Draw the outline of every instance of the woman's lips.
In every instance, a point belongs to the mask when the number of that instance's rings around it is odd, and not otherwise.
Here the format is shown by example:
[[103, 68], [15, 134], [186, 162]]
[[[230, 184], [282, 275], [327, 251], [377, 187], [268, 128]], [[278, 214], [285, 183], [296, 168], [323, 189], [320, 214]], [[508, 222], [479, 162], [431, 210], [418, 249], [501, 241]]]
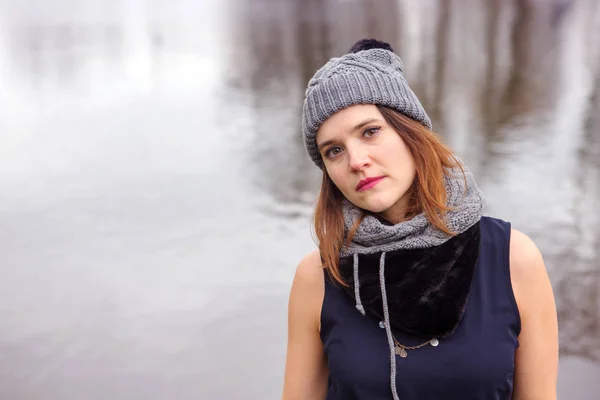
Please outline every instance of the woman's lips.
[[370, 189], [379, 183], [379, 182], [385, 177], [381, 176], [380, 177], [372, 178], [368, 178], [361, 181], [359, 183], [356, 190], [360, 192], [365, 191]]

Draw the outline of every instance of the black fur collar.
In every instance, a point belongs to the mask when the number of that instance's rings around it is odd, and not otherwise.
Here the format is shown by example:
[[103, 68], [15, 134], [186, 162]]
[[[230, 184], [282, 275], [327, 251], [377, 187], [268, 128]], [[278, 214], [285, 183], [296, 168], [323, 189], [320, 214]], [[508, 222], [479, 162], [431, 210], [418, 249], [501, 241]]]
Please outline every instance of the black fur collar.
[[[391, 328], [419, 336], [443, 338], [453, 333], [462, 318], [468, 297], [476, 263], [479, 255], [480, 223], [478, 222], [469, 229], [438, 246], [421, 249], [409, 249], [387, 252], [385, 259], [385, 280]], [[379, 265], [381, 253], [359, 255], [359, 276], [361, 301], [366, 311], [379, 319], [383, 319], [382, 302], [379, 280]], [[349, 283], [349, 287], [343, 288], [354, 299], [353, 262], [352, 256], [340, 258], [340, 272], [345, 282]]]

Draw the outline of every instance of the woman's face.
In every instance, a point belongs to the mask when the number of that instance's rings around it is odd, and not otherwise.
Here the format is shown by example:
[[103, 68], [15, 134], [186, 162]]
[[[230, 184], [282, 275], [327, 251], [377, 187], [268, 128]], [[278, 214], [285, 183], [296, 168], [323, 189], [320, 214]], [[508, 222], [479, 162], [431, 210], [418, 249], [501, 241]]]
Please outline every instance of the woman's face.
[[408, 191], [417, 175], [412, 155], [400, 136], [385, 120], [375, 105], [354, 105], [337, 112], [326, 120], [319, 128], [316, 139], [327, 172], [333, 182], [346, 198], [358, 207], [380, 215], [393, 224], [403, 219], [408, 202]]

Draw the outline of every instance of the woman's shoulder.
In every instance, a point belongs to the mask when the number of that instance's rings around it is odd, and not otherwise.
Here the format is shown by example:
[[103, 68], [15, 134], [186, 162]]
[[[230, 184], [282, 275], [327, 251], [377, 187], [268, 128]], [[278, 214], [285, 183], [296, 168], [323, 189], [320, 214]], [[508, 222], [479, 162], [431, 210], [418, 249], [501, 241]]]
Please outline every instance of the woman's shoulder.
[[296, 270], [296, 275], [300, 275], [303, 279], [316, 279], [320, 275], [321, 279], [323, 276], [323, 270], [322, 266], [321, 257], [318, 249], [314, 249], [314, 250], [305, 255], [300, 262]]
[[304, 257], [297, 266], [290, 294], [290, 307], [299, 308], [301, 313], [310, 313], [319, 327], [320, 323], [320, 313], [325, 291], [324, 272], [319, 251], [314, 249]]
[[517, 229], [511, 228], [510, 243], [510, 263], [511, 273], [516, 279], [527, 280], [535, 279], [540, 274], [546, 274], [546, 270], [541, 252], [531, 238]]
[[554, 303], [551, 286], [549, 278], [542, 254], [534, 242], [530, 237], [516, 229], [511, 229], [510, 248], [510, 273], [513, 290], [518, 307], [522, 317], [532, 312], [545, 308], [552, 308]]
[[557, 311], [551, 283], [540, 251], [531, 238], [516, 229], [512, 229], [510, 244], [510, 263], [511, 279], [520, 317], [519, 347], [515, 355], [515, 394], [519, 393], [526, 397], [532, 393], [546, 393], [545, 398], [556, 398], [556, 380], [558, 365], [558, 332]]
[[315, 249], [303, 257], [296, 269], [294, 280], [294, 282], [308, 289], [317, 289], [324, 285], [324, 272], [319, 251]]

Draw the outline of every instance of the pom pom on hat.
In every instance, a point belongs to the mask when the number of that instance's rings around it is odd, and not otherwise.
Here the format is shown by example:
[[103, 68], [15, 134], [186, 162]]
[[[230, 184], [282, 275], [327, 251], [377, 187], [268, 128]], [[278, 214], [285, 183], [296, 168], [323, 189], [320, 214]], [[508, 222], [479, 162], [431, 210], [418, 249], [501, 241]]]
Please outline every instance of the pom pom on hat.
[[356, 53], [360, 51], [380, 48], [381, 49], [387, 50], [391, 52], [395, 52], [390, 45], [390, 44], [385, 42], [374, 39], [361, 39], [354, 44], [347, 53]]

